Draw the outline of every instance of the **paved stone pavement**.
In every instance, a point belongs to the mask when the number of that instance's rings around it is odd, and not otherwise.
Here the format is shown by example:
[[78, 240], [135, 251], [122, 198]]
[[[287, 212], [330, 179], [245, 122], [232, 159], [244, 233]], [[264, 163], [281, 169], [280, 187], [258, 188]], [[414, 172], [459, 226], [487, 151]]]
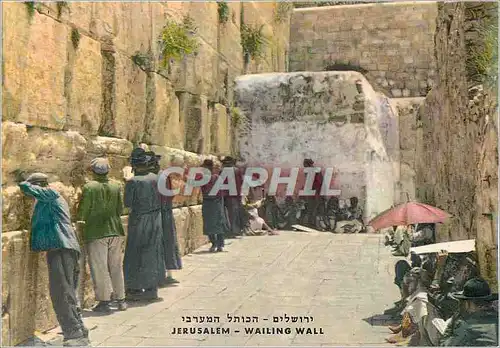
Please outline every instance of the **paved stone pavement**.
[[[388, 336], [386, 324], [380, 317], [384, 310], [390, 308], [399, 296], [399, 291], [393, 283], [393, 266], [396, 260], [383, 245], [382, 236], [373, 234], [343, 235], [324, 233], [281, 232], [280, 236], [257, 236], [227, 241], [226, 253], [207, 254], [207, 245], [183, 259], [185, 268], [175, 275], [181, 284], [159, 291], [165, 301], [132, 308], [124, 312], [116, 312], [107, 316], [92, 316], [93, 312], [86, 312], [85, 324], [92, 329], [90, 337], [94, 346], [214, 346], [219, 345], [244, 346], [281, 346], [384, 345], [384, 337]], [[202, 334], [172, 335], [173, 327], [230, 328], [231, 334]], [[244, 328], [292, 328], [291, 334], [274, 335], [245, 333]], [[258, 323], [229, 323], [229, 316], [258, 316]], [[194, 316], [220, 316], [220, 323], [194, 323]], [[323, 329], [324, 335], [296, 334], [296, 327]], [[285, 322], [285, 316], [312, 317], [313, 322], [290, 322]], [[273, 323], [273, 316], [284, 317], [283, 322]], [[183, 322], [183, 317], [192, 316], [192, 323]]]

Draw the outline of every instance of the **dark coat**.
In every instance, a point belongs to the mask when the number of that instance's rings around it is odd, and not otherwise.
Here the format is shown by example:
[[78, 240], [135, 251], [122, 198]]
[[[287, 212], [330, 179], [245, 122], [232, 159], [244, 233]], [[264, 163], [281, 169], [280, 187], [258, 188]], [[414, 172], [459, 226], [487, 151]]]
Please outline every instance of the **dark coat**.
[[163, 233], [161, 209], [161, 200], [157, 188], [157, 175], [152, 173], [145, 175], [137, 175], [127, 182], [125, 188], [124, 202], [126, 207], [130, 209], [126, 247], [124, 259], [124, 272], [125, 284], [127, 289], [148, 289], [157, 287], [165, 276], [165, 264], [163, 248]]

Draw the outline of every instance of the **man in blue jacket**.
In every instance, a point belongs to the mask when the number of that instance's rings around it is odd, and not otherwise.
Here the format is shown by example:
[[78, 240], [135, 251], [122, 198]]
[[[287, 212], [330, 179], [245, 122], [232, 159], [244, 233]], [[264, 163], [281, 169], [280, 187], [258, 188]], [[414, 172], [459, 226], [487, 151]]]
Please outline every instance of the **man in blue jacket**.
[[59, 193], [49, 187], [47, 175], [40, 173], [34, 173], [24, 180], [25, 174], [18, 172], [18, 180], [20, 189], [26, 195], [36, 199], [32, 220], [30, 243], [31, 251], [37, 252], [46, 251], [49, 277], [49, 287], [52, 304], [63, 333], [65, 346], [82, 346], [89, 345], [88, 331], [83, 324], [76, 291], [80, 272], [79, 260], [81, 251], [76, 234], [71, 222], [68, 203]]

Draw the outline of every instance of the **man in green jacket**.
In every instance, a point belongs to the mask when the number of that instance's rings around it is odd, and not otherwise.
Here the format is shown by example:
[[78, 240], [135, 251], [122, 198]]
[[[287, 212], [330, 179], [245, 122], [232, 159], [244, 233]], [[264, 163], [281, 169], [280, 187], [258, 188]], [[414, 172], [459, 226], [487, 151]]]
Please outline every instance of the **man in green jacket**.
[[[85, 222], [84, 231], [84, 240], [86, 244], [96, 300], [100, 302], [93, 308], [94, 311], [107, 313], [111, 312], [110, 304], [112, 294], [117, 302], [119, 310], [126, 310], [123, 268], [122, 268], [124, 244], [124, 231], [121, 221], [121, 216], [123, 209], [122, 195], [118, 184], [110, 183], [107, 175], [110, 168], [107, 158], [95, 158], [91, 163], [94, 179], [86, 184], [83, 188], [82, 196], [79, 206], [79, 219]], [[112, 291], [110, 288], [109, 279], [111, 279]]]
[[471, 346], [498, 346], [498, 337], [499, 333], [498, 328], [498, 311], [493, 307], [492, 302], [498, 300], [498, 294], [492, 294], [488, 283], [483, 279], [478, 277], [470, 279], [465, 283], [463, 291], [451, 294], [452, 297], [460, 301], [460, 312], [455, 315], [445, 331], [440, 342], [440, 346], [458, 346], [462, 347]]

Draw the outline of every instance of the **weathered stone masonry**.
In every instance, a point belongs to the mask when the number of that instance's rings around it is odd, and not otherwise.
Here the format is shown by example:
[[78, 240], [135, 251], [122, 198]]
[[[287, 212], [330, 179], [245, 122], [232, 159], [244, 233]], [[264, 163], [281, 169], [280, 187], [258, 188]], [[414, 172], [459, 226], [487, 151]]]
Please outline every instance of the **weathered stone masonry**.
[[[220, 24], [217, 2], [114, 3], [51, 2], [42, 4], [14, 3], [3, 4], [3, 73], [2, 172], [2, 231], [3, 289], [2, 342], [7, 345], [17, 344], [32, 335], [35, 329], [42, 331], [53, 327], [56, 323], [48, 293], [48, 283], [44, 255], [29, 253], [28, 241], [32, 201], [22, 196], [14, 181], [13, 170], [46, 171], [54, 185], [68, 201], [74, 216], [81, 187], [89, 176], [88, 165], [92, 157], [106, 155], [112, 163], [111, 178], [121, 182], [131, 149], [140, 142], [147, 143], [152, 150], [162, 155], [162, 165], [196, 165], [207, 156], [228, 154], [235, 150], [231, 143], [233, 128], [229, 113], [233, 97], [233, 79], [246, 71], [253, 73], [284, 70], [288, 41], [288, 18], [278, 24], [273, 17], [275, 3], [229, 3], [229, 21]], [[196, 54], [172, 63], [169, 70], [160, 68], [156, 61], [159, 56], [158, 41], [163, 26], [169, 21], [181, 22], [187, 16], [191, 17], [198, 28], [196, 36], [199, 46]], [[196, 190], [192, 197], [175, 197], [175, 213], [180, 245], [185, 254], [205, 243], [201, 225], [200, 198]], [[261, 58], [244, 65], [240, 34], [241, 17], [248, 26], [265, 27], [267, 35]], [[90, 305], [93, 292], [88, 272], [82, 269], [81, 297], [86, 305]], [[147, 66], [136, 64], [132, 58], [139, 55], [153, 57]], [[182, 181], [176, 179], [174, 185], [183, 185]]]
[[436, 65], [434, 57], [434, 35], [437, 6], [435, 2], [396, 2], [366, 4], [296, 9], [293, 13], [291, 25], [290, 50], [290, 71], [358, 70], [362, 72], [377, 91], [383, 92], [389, 97], [424, 97], [433, 85], [436, 74]]

